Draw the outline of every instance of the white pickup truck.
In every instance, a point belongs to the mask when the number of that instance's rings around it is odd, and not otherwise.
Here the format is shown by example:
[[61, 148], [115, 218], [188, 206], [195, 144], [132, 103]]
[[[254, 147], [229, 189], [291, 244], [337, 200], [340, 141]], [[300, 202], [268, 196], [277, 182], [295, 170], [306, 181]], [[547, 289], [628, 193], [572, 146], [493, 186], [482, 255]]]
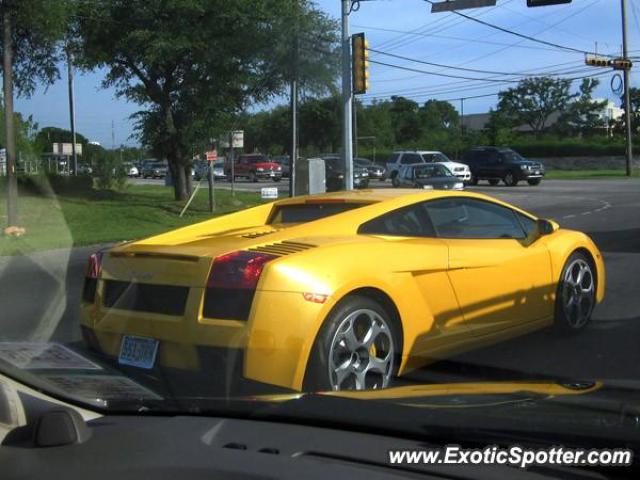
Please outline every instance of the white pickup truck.
[[469, 182], [471, 179], [471, 172], [468, 166], [464, 164], [452, 161], [445, 155], [441, 152], [437, 151], [399, 151], [394, 152], [387, 163], [387, 168], [388, 176], [393, 183], [394, 187], [398, 186], [397, 176], [401, 166], [404, 165], [424, 163], [439, 163], [444, 165], [454, 175], [464, 182]]

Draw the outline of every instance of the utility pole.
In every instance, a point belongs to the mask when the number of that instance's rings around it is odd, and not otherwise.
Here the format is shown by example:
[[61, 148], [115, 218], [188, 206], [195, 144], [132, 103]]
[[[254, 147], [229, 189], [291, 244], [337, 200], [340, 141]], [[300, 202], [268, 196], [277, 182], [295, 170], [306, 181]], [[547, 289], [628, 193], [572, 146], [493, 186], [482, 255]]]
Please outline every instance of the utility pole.
[[465, 98], [460, 98], [460, 112], [461, 110], [460, 117], [460, 128], [461, 138], [465, 137], [464, 136], [464, 122], [463, 124], [464, 118], [464, 102]]
[[353, 162], [352, 139], [352, 105], [351, 64], [349, 21], [349, 15], [351, 10], [352, 0], [342, 0], [342, 90], [343, 112], [343, 160], [345, 168], [345, 190], [353, 190]]
[[358, 158], [358, 133], [357, 110], [357, 103], [354, 95], [352, 99], [353, 117], [353, 137], [354, 141], [353, 146], [353, 158]]
[[[291, 140], [289, 166], [289, 197], [295, 197], [295, 175], [298, 152], [298, 79], [299, 32], [297, 23], [298, 19], [296, 15], [296, 24], [294, 27], [294, 34], [292, 54], [292, 61], [291, 70], [292, 76], [290, 85], [291, 133]], [[298, 13], [298, 5], [297, 0], [295, 2], [296, 13]]]
[[70, 47], [67, 47], [68, 84], [69, 111], [70, 117], [70, 125], [72, 136], [72, 152], [73, 170], [73, 174], [77, 175], [78, 171], [76, 141], [75, 117], [73, 75], [73, 56]]
[[[625, 121], [626, 127], [626, 175], [631, 177], [632, 171], [633, 152], [632, 139], [632, 122], [631, 113], [630, 90], [630, 68], [625, 68], [623, 72], [624, 86]], [[621, 0], [622, 26], [623, 54], [623, 59], [628, 61], [627, 36], [626, 3], [626, 0]]]
[[5, 116], [6, 158], [7, 192], [7, 206], [8, 226], [17, 226], [18, 222], [18, 212], [17, 207], [18, 197], [16, 171], [16, 151], [13, 100], [13, 43], [12, 34], [11, 15], [6, 0], [2, 4], [3, 13], [3, 81]]
[[115, 148], [115, 134], [114, 125], [114, 121], [112, 120], [111, 130], [112, 146], [112, 150], [116, 149]]

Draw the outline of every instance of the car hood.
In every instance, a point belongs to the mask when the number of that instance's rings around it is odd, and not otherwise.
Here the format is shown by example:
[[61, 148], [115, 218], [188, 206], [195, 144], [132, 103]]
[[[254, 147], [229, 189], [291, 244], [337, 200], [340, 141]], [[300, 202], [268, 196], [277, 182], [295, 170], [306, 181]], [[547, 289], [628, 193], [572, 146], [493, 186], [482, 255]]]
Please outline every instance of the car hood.
[[280, 165], [278, 163], [272, 162], [261, 162], [252, 164], [255, 168], [273, 169], [277, 169]]
[[468, 169], [468, 165], [462, 163], [450, 161], [446, 162], [435, 162], [446, 166], [446, 167], [450, 169], [463, 167], [462, 168]]

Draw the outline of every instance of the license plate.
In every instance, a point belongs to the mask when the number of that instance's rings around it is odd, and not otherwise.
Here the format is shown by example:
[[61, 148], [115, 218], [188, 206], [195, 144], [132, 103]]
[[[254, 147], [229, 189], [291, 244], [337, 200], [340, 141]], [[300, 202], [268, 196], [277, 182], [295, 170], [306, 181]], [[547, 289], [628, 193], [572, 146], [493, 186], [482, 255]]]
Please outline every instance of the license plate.
[[155, 361], [159, 344], [158, 340], [150, 338], [125, 335], [122, 340], [120, 351], [118, 359], [119, 364], [127, 365], [147, 369], [153, 368]]

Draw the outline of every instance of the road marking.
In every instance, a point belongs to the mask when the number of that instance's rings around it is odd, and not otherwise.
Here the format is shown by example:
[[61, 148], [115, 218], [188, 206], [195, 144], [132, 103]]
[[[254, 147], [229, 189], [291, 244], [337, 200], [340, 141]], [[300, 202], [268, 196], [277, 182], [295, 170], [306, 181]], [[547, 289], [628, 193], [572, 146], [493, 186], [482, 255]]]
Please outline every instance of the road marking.
[[567, 219], [568, 218], [573, 218], [577, 216], [574, 214], [568, 214], [570, 215], [566, 215], [561, 218]]

